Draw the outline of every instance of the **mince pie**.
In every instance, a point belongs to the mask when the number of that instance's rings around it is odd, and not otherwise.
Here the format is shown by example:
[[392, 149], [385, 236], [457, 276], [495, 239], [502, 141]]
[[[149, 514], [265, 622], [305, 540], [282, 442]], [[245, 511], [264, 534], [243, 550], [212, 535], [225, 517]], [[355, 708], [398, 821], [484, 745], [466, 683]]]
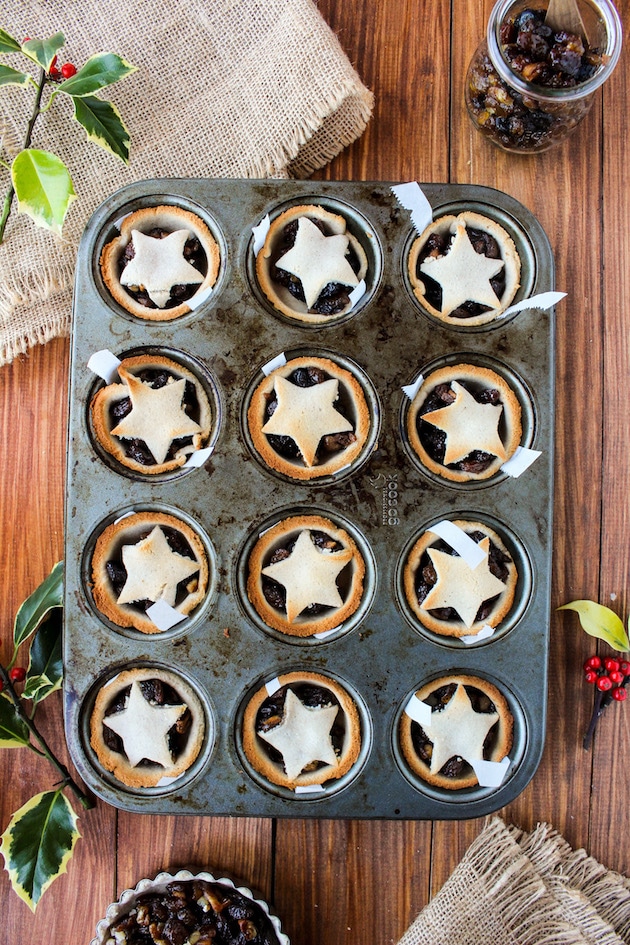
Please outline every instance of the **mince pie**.
[[113, 298], [127, 311], [140, 318], [155, 321], [169, 321], [191, 311], [193, 296], [215, 285], [219, 268], [219, 248], [208, 227], [197, 215], [176, 206], [157, 206], [137, 210], [124, 218], [120, 227], [120, 234], [103, 248], [100, 260], [102, 277]]
[[272, 222], [264, 244], [257, 256], [256, 263], [257, 278], [264, 293], [275, 309], [292, 319], [313, 323], [322, 323], [344, 314], [352, 308], [350, 293], [365, 277], [368, 266], [367, 257], [359, 240], [348, 231], [345, 218], [316, 205], [290, 207]]
[[339, 626], [356, 611], [361, 601], [365, 568], [364, 560], [355, 542], [346, 531], [320, 515], [300, 515], [284, 519], [260, 535], [249, 557], [247, 589], [249, 599], [265, 623], [271, 628], [290, 635], [304, 637], [331, 630]]
[[200, 701], [189, 684], [176, 674], [156, 667], [127, 669], [114, 677], [98, 691], [91, 717], [90, 732], [91, 745], [101, 765], [125, 785], [133, 788], [156, 787], [164, 779], [177, 778], [187, 771], [199, 755], [205, 732], [204, 712]]
[[290, 789], [313, 785], [326, 785], [345, 775], [357, 761], [361, 746], [361, 731], [358, 711], [355, 702], [343, 687], [330, 677], [311, 672], [291, 672], [278, 677], [276, 687], [264, 686], [252, 697], [246, 707], [243, 720], [242, 743], [247, 758], [255, 770], [271, 783]]
[[270, 372], [254, 390], [247, 412], [248, 426], [254, 447], [270, 468], [294, 479], [310, 480], [334, 474], [356, 460], [364, 449], [370, 429], [370, 414], [365, 395], [357, 379], [347, 370], [329, 359], [320, 357], [297, 357]]
[[448, 215], [441, 217], [428, 226], [412, 245], [408, 262], [409, 275], [415, 296], [432, 315], [449, 324], [475, 326], [489, 322], [501, 315], [512, 302], [519, 287], [521, 264], [514, 242], [504, 228], [493, 220], [472, 211], [465, 211], [456, 216]]
[[464, 531], [486, 554], [485, 559], [473, 569], [452, 547], [428, 529], [412, 547], [404, 567], [404, 589], [407, 602], [423, 626], [437, 634], [450, 637], [475, 636], [484, 626], [497, 627], [508, 613], [513, 603], [517, 580], [517, 569], [505, 545], [497, 533], [484, 523], [458, 520], [453, 523]]
[[97, 440], [103, 449], [128, 469], [145, 474], [156, 474], [173, 471], [184, 465], [191, 454], [207, 445], [210, 436], [212, 419], [210, 403], [202, 384], [192, 372], [177, 362], [163, 356], [146, 354], [123, 359], [118, 369], [120, 382], [112, 383], [98, 390], [91, 403], [92, 427]]
[[430, 471], [451, 481], [458, 482], [487, 479], [496, 474], [504, 463], [513, 455], [520, 443], [522, 432], [520, 403], [512, 389], [502, 377], [490, 369], [471, 364], [459, 364], [435, 370], [423, 381], [409, 408], [407, 416], [407, 432], [411, 446], [422, 462]]
[[109, 620], [122, 627], [130, 627], [145, 633], [157, 633], [159, 629], [145, 611], [157, 602], [163, 601], [183, 615], [189, 615], [203, 600], [207, 591], [209, 571], [207, 555], [200, 537], [187, 523], [168, 513], [146, 511], [129, 515], [107, 526], [97, 539], [92, 557], [92, 594], [97, 607]]
[[484, 761], [500, 762], [507, 756], [512, 746], [514, 721], [506, 699], [492, 683], [480, 678], [458, 673], [432, 680], [415, 693], [416, 698], [431, 707], [431, 723], [426, 725], [426, 729], [406, 712], [402, 715], [399, 726], [400, 745], [405, 759], [413, 773], [431, 785], [449, 790], [456, 790], [474, 787], [479, 783], [472, 764]]

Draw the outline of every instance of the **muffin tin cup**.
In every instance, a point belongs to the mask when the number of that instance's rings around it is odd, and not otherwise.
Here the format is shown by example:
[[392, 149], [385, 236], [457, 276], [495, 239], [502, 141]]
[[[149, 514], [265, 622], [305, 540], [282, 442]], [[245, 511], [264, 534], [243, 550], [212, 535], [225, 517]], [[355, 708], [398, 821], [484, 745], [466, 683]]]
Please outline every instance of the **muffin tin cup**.
[[[442, 819], [483, 816], [509, 803], [533, 777], [544, 747], [553, 512], [554, 312], [525, 308], [516, 315], [467, 332], [430, 320], [411, 296], [403, 274], [415, 228], [388, 183], [170, 179], [137, 182], [112, 195], [95, 213], [84, 232], [77, 260], [71, 357], [65, 521], [64, 694], [65, 729], [72, 760], [91, 791], [111, 804], [135, 812], [252, 816]], [[209, 450], [200, 466], [167, 476], [124, 474], [95, 448], [90, 434], [89, 399], [100, 382], [87, 365], [94, 352], [109, 350], [118, 358], [148, 350], [179, 359], [202, 378], [216, 415]], [[525, 445], [540, 456], [518, 479], [501, 473], [484, 484], [454, 484], [426, 474], [405, 443], [402, 419], [409, 402], [403, 389], [434, 365], [464, 360], [493, 367], [514, 385], [523, 411]], [[367, 448], [356, 463], [334, 476], [306, 483], [273, 473], [257, 457], [246, 427], [247, 404], [266, 364], [298, 354], [329, 357], [359, 376], [372, 416]], [[178, 629], [150, 635], [121, 631], [104, 620], [90, 600], [88, 561], [99, 528], [131, 509], [167, 509], [199, 529], [210, 551], [213, 579], [207, 600]], [[244, 699], [257, 684], [297, 668], [337, 678], [356, 698], [365, 735], [359, 767], [328, 791], [301, 795], [271, 788], [250, 772], [239, 746], [238, 725]], [[392, 733], [401, 709], [415, 685], [455, 670], [491, 679], [511, 698], [518, 730], [518, 756], [503, 784], [496, 790], [436, 795], [419, 786], [399, 763]], [[357, 542], [367, 562], [364, 595], [356, 613], [325, 639], [293, 638], [267, 630], [246, 597], [245, 559], [259, 530], [298, 510], [321, 515], [341, 525]], [[99, 684], [125, 667], [147, 664], [171, 668], [191, 684], [208, 715], [210, 735], [190, 775], [162, 789], [128, 789], [96, 764], [85, 731]], [[422, 632], [400, 598], [400, 571], [406, 553], [425, 525], [455, 517], [495, 524], [519, 564], [520, 577], [514, 607], [492, 637], [469, 646]], [[374, 272], [365, 279], [369, 292], [350, 315], [316, 328], [274, 314], [253, 283], [253, 227], [287, 207], [315, 203], [348, 210], [349, 226], [366, 234]], [[140, 320], [122, 312], [102, 289], [97, 258], [117, 219], [130, 209], [170, 202], [195, 211], [210, 225], [222, 252], [217, 288], [194, 312], [165, 324]], [[545, 235], [533, 214], [507, 194], [471, 185], [421, 184], [436, 215], [465, 206], [499, 217], [525, 248], [526, 291], [533, 295], [554, 289], [554, 261]]]

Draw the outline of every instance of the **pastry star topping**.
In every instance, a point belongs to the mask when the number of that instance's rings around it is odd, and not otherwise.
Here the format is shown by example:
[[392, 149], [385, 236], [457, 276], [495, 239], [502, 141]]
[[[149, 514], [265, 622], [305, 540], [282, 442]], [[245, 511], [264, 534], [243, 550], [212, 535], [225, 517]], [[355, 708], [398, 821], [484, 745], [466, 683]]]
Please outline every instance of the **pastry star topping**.
[[343, 234], [325, 236], [317, 226], [307, 217], [300, 217], [295, 242], [292, 248], [278, 260], [277, 266], [300, 279], [308, 309], [314, 305], [325, 286], [331, 283], [340, 283], [355, 287], [359, 281], [346, 258], [349, 242], [348, 236]]
[[301, 388], [279, 375], [275, 382], [277, 405], [272, 415], [262, 428], [263, 433], [291, 437], [295, 442], [307, 466], [314, 466], [317, 449], [323, 436], [343, 432], [352, 431], [353, 425], [333, 406], [338, 396], [339, 380], [332, 378], [314, 386]]
[[501, 405], [479, 403], [468, 390], [456, 381], [452, 381], [451, 388], [456, 396], [452, 403], [446, 406], [422, 415], [423, 420], [446, 432], [445, 454], [443, 461], [445, 465], [458, 462], [475, 450], [491, 453], [502, 460], [506, 460], [506, 452], [498, 431], [503, 409]]
[[161, 599], [171, 606], [175, 605], [177, 586], [182, 581], [199, 571], [199, 564], [192, 559], [174, 552], [169, 545], [163, 531], [159, 526], [155, 526], [149, 535], [136, 544], [124, 545], [122, 549], [122, 558], [127, 574], [127, 579], [118, 599], [118, 604], [129, 603], [141, 600], [149, 600], [155, 603]]
[[135, 255], [126, 265], [120, 277], [121, 284], [127, 286], [143, 286], [150, 298], [158, 308], [164, 308], [169, 300], [172, 287], [176, 285], [202, 284], [204, 276], [183, 257], [185, 243], [192, 236], [188, 230], [182, 229], [173, 232], [162, 238], [148, 236], [138, 230], [132, 230], [132, 241]]
[[172, 381], [159, 388], [152, 387], [128, 372], [120, 370], [120, 376], [129, 388], [132, 410], [111, 431], [112, 435], [125, 438], [138, 438], [144, 441], [151, 452], [157, 464], [163, 463], [173, 440], [201, 432], [202, 428], [188, 416], [182, 406], [186, 382], [185, 378]]
[[459, 222], [449, 250], [445, 256], [429, 257], [420, 265], [420, 271], [431, 278], [442, 287], [442, 311], [450, 313], [467, 301], [473, 301], [496, 309], [501, 303], [490, 283], [490, 279], [499, 273], [504, 265], [503, 259], [492, 259], [476, 252], [471, 243], [464, 224]]
[[339, 708], [334, 705], [318, 708], [306, 707], [290, 688], [285, 700], [283, 721], [267, 732], [260, 732], [260, 737], [282, 754], [287, 778], [296, 779], [306, 766], [315, 761], [319, 761], [332, 765], [337, 765], [337, 757], [330, 737], [330, 733]]
[[488, 733], [499, 718], [498, 713], [479, 713], [474, 710], [464, 685], [458, 683], [456, 691], [443, 709], [432, 711], [430, 724], [423, 726], [433, 745], [430, 766], [431, 773], [439, 772], [445, 763], [455, 756], [460, 757], [469, 763], [483, 760], [483, 744]]
[[289, 557], [263, 568], [262, 573], [278, 582], [285, 588], [287, 619], [292, 623], [307, 606], [317, 604], [334, 607], [341, 607], [343, 602], [335, 582], [338, 575], [353, 556], [350, 549], [334, 552], [319, 550], [312, 539], [310, 530], [301, 531]]
[[445, 607], [451, 607], [456, 610], [466, 627], [470, 628], [474, 624], [477, 613], [483, 602], [495, 597], [505, 590], [505, 584], [490, 572], [488, 554], [491, 540], [487, 536], [478, 544], [487, 556], [475, 569], [470, 567], [463, 557], [449, 554], [429, 547], [428, 552], [437, 574], [437, 581], [422, 602], [422, 608], [428, 610]]
[[125, 753], [131, 765], [135, 767], [144, 759], [155, 762], [167, 769], [174, 763], [168, 743], [168, 733], [186, 709], [187, 705], [156, 705], [144, 698], [140, 684], [134, 679], [124, 709], [103, 719], [103, 723], [122, 738]]

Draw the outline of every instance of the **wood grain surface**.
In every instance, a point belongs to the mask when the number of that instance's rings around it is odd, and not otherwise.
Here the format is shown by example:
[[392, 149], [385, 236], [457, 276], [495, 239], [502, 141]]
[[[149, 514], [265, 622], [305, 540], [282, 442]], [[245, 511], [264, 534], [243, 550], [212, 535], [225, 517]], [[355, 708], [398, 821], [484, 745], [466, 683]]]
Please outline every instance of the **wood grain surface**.
[[[627, 873], [630, 868], [630, 848], [624, 840], [630, 784], [629, 745], [630, 707], [614, 705], [600, 723], [592, 752], [585, 752], [580, 742], [591, 711], [592, 691], [583, 683], [580, 665], [596, 644], [581, 631], [574, 614], [556, 613], [556, 606], [576, 598], [594, 598], [626, 616], [630, 575], [628, 434], [630, 359], [627, 322], [630, 305], [629, 173], [627, 156], [628, 58], [626, 54], [576, 134], [555, 150], [533, 157], [504, 154], [482, 139], [469, 122], [462, 97], [466, 66], [483, 35], [491, 0], [451, 4], [445, 0], [320, 0], [318, 7], [376, 99], [374, 116], [364, 136], [316, 176], [324, 178], [474, 183], [505, 190], [535, 213], [545, 228], [556, 256], [556, 286], [569, 294], [557, 308], [556, 473], [547, 742], [541, 765], [525, 792], [500, 814], [527, 829], [542, 820], [552, 823], [574, 847], [583, 847], [608, 867]], [[481, 821], [425, 822], [282, 820], [132, 815], [100, 803], [79, 819], [82, 837], [68, 871], [45, 895], [35, 915], [11, 892], [6, 872], [0, 875], [0, 941], [5, 945], [22, 945], [25, 941], [87, 945], [106, 906], [123, 889], [164, 868], [201, 867], [233, 872], [271, 899], [294, 945], [388, 945], [396, 942], [413, 918], [445, 881], [483, 825]], [[0, 454], [3, 462], [0, 484], [2, 659], [7, 661], [16, 609], [63, 555], [62, 513], [64, 493], [68, 340], [59, 338], [0, 369]], [[24, 750], [2, 751], [0, 830], [30, 795], [51, 785], [55, 776], [45, 761]], [[41, 709], [50, 741], [64, 750], [59, 693]], [[621, 0], [619, 11], [628, 25], [629, 0]]]

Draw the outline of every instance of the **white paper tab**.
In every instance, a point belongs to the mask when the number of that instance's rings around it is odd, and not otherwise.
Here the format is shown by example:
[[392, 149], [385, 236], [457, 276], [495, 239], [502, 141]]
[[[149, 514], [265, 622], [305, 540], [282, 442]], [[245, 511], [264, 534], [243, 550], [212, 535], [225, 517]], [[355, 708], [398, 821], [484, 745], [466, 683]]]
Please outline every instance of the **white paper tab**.
[[281, 353], [275, 358], [266, 363], [262, 368], [262, 371], [265, 376], [268, 376], [273, 370], [286, 364], [286, 357], [284, 353]]
[[432, 221], [433, 217], [433, 210], [427, 198], [416, 181], [413, 181], [392, 186], [391, 190], [403, 207], [411, 212], [411, 219], [414, 227], [420, 235]]
[[324, 789], [323, 785], [319, 784], [314, 784], [312, 785], [296, 785], [294, 792], [296, 794], [308, 794], [323, 793]]
[[107, 383], [111, 383], [116, 379], [121, 361], [108, 349], [95, 352], [88, 361], [88, 367], [91, 371], [99, 376]]
[[482, 640], [487, 639], [493, 635], [496, 629], [488, 625], [484, 625], [476, 635], [470, 634], [464, 635], [459, 638], [465, 645], [472, 645]]
[[185, 619], [185, 615], [173, 608], [163, 600], [159, 600], [146, 609], [146, 614], [160, 631], [165, 631], [170, 629]]
[[279, 677], [274, 677], [273, 679], [267, 682], [265, 687], [269, 696], [273, 696], [281, 687], [281, 685]]
[[424, 381], [424, 376], [421, 374], [418, 378], [413, 384], [404, 386], [402, 388], [403, 391], [410, 400], [414, 399]]
[[428, 530], [444, 540], [460, 555], [473, 570], [486, 559], [487, 555], [475, 541], [467, 535], [465, 531], [454, 523], [448, 520], [444, 520], [432, 526]]
[[268, 213], [260, 223], [252, 228], [252, 232], [254, 240], [253, 245], [253, 250], [256, 257], [264, 244], [268, 232], [270, 228], [270, 218]]
[[213, 447], [208, 447], [193, 452], [185, 463], [183, 468], [188, 468], [201, 467], [213, 452]]
[[354, 309], [355, 305], [361, 300], [364, 295], [366, 291], [366, 285], [365, 280], [362, 279], [352, 290], [349, 294], [350, 310]]
[[545, 310], [550, 308], [562, 299], [566, 297], [567, 292], [548, 291], [522, 300], [506, 309], [502, 317], [505, 317], [523, 310], [530, 309], [538, 309]]
[[340, 627], [338, 626], [321, 632], [315, 633], [313, 636], [319, 640], [323, 640], [334, 634], [339, 631]]
[[470, 762], [480, 786], [485, 787], [497, 787], [501, 785], [504, 779], [510, 764], [510, 759], [506, 757], [500, 762], [485, 761], [485, 760]]
[[501, 466], [501, 470], [505, 472], [512, 478], [518, 478], [524, 471], [528, 469], [537, 458], [541, 455], [541, 451], [534, 450], [517, 446], [515, 453]]
[[213, 290], [213, 286], [208, 286], [203, 290], [198, 291], [187, 303], [190, 309], [194, 311], [211, 296]]
[[431, 722], [432, 711], [431, 706], [420, 700], [414, 693], [410, 698], [404, 709], [405, 714], [425, 729], [430, 726]]

